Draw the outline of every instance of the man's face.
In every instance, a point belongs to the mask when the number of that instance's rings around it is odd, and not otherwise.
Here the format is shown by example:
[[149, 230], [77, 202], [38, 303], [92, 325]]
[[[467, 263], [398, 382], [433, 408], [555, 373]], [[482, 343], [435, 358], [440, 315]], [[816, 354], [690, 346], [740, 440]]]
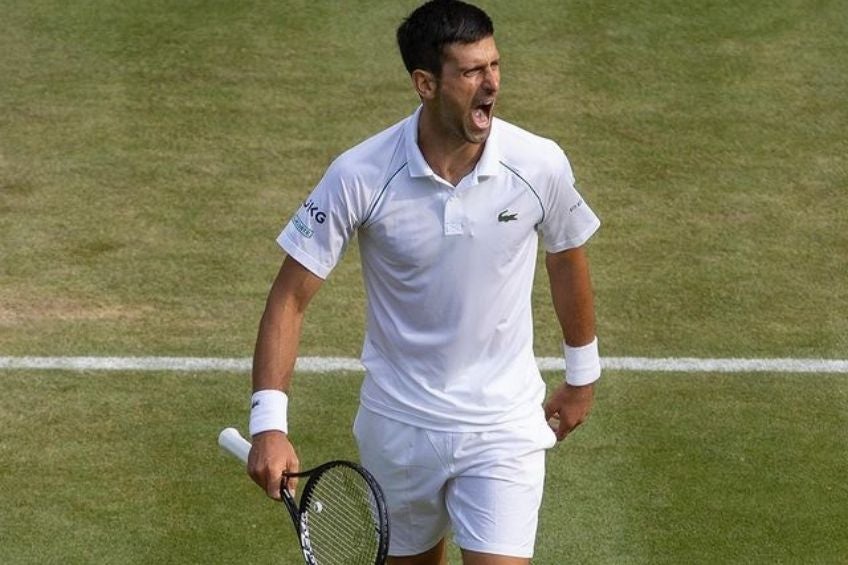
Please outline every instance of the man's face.
[[499, 56], [494, 39], [490, 36], [472, 44], [453, 43], [444, 48], [442, 70], [438, 83], [435, 99], [441, 124], [449, 134], [453, 134], [470, 143], [479, 144], [485, 142], [489, 134], [494, 115], [494, 107], [500, 83]]

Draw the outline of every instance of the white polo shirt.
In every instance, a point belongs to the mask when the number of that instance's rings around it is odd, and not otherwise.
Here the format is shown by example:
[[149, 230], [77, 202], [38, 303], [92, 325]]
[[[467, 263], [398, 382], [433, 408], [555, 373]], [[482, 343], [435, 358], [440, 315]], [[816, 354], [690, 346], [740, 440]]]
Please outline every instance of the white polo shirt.
[[581, 246], [597, 229], [601, 223], [576, 190], [570, 163], [557, 144], [496, 118], [476, 168], [455, 187], [435, 174], [426, 162], [417, 144], [418, 109], [413, 115], [339, 156], [276, 240], [289, 255], [319, 277], [327, 278], [354, 234], [358, 234], [364, 281], [368, 298], [366, 335], [361, 359], [367, 371], [360, 397], [364, 407], [385, 416], [429, 429], [463, 431], [497, 428], [539, 412], [546, 391], [534, 358], [531, 296], [540, 234], [549, 253]]

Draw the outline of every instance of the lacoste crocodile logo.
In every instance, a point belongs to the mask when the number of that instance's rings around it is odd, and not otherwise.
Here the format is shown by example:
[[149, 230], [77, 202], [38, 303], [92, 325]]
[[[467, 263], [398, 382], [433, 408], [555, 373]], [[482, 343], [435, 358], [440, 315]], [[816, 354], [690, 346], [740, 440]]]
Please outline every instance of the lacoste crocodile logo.
[[499, 213], [498, 218], [498, 222], [508, 222], [517, 220], [517, 213], [510, 213], [509, 209], [506, 209]]

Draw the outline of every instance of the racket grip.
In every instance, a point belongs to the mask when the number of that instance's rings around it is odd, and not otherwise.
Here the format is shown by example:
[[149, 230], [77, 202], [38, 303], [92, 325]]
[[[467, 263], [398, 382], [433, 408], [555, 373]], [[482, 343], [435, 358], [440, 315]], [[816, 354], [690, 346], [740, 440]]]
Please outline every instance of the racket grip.
[[248, 455], [251, 448], [251, 444], [241, 436], [235, 428], [230, 427], [222, 430], [218, 437], [218, 443], [220, 447], [246, 464], [248, 459]]

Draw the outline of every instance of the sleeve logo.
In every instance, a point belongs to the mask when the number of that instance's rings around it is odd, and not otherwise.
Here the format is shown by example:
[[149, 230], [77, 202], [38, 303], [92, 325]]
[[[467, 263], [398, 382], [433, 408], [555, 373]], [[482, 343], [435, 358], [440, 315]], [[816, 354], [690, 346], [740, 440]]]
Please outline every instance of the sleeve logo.
[[303, 202], [303, 207], [307, 212], [317, 223], [322, 224], [326, 221], [326, 213], [320, 210], [317, 205], [310, 199]]
[[306, 238], [312, 238], [315, 231], [310, 228], [302, 221], [298, 215], [295, 215], [292, 219], [292, 224], [295, 228], [299, 232]]
[[570, 207], [569, 208], [569, 213], [572, 213], [579, 208], [583, 206], [584, 202], [583, 198], [579, 198], [578, 202]]

